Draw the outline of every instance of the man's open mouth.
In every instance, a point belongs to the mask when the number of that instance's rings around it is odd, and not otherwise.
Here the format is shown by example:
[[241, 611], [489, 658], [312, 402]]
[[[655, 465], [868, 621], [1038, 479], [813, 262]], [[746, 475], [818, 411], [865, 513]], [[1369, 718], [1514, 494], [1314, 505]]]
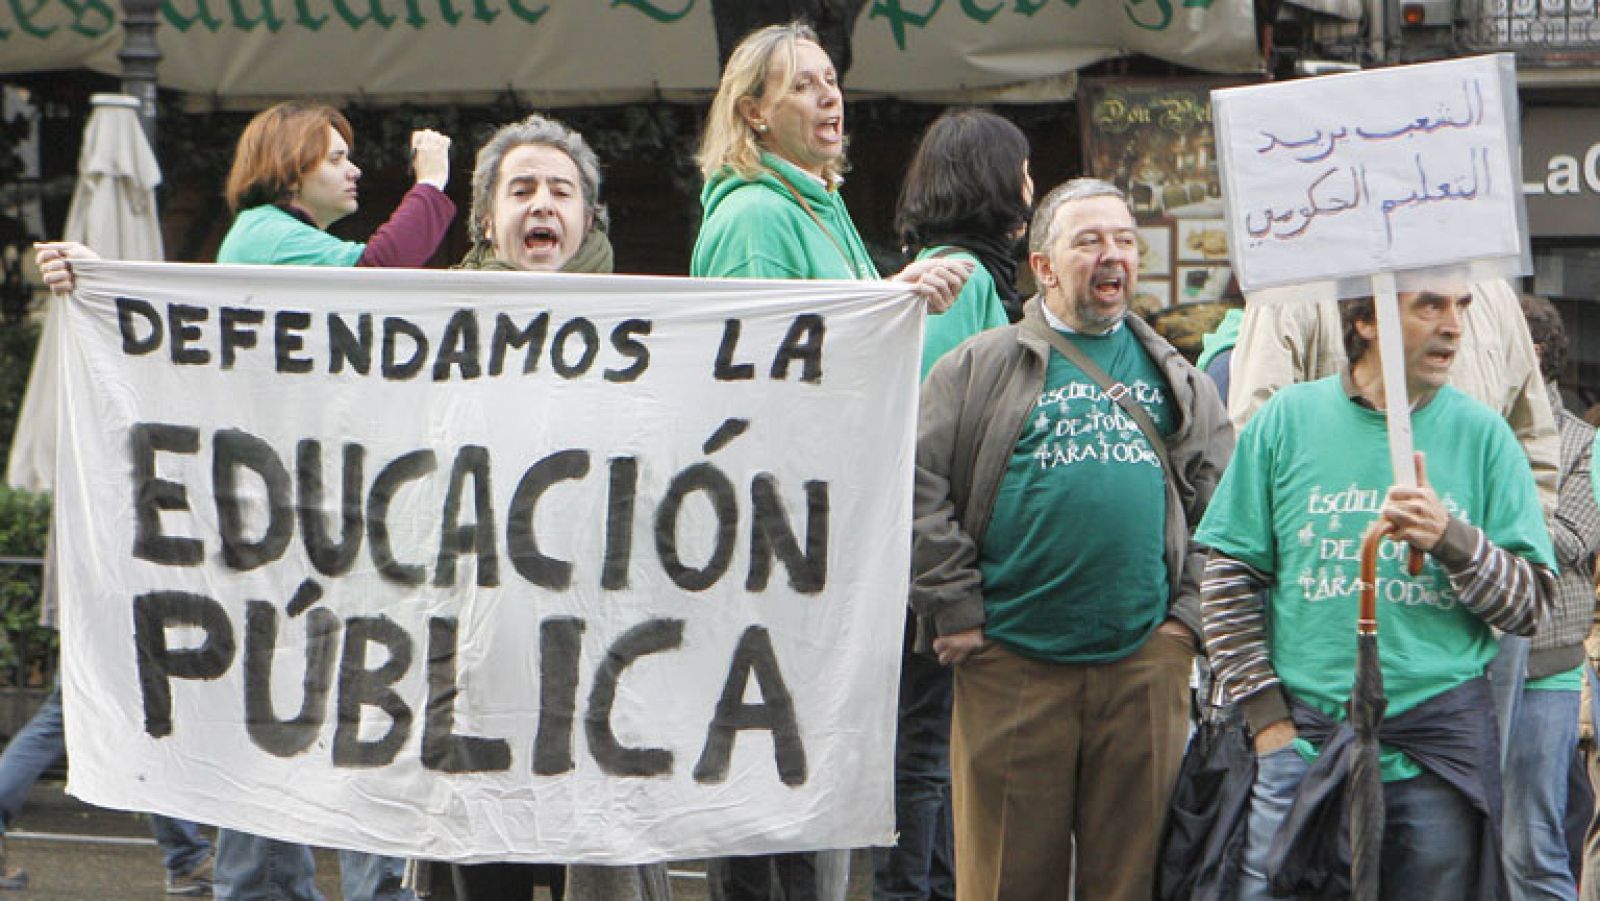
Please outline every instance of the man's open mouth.
[[533, 227], [526, 232], [524, 238], [524, 245], [527, 250], [539, 252], [547, 252], [553, 250], [558, 246], [560, 236], [556, 230], [548, 227]]
[[1098, 298], [1105, 300], [1111, 300], [1123, 294], [1124, 280], [1121, 273], [1107, 273], [1095, 277], [1091, 284], [1093, 291]]

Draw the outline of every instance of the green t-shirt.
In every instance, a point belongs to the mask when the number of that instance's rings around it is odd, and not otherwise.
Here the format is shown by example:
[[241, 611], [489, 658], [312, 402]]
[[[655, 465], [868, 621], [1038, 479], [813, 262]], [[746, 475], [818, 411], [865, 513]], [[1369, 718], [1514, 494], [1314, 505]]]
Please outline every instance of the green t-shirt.
[[[1105, 662], [1133, 653], [1166, 615], [1170, 593], [1164, 543], [1166, 488], [1158, 457], [1133, 419], [1073, 364], [1052, 350], [1044, 389], [1030, 412], [999, 488], [980, 556], [986, 619], [985, 636], [1027, 657], [1056, 662]], [[1128, 385], [1165, 436], [1175, 427], [1165, 379], [1126, 324], [1109, 334], [1065, 336], [1114, 379]]]
[[[1271, 662], [1289, 694], [1342, 721], [1354, 678], [1360, 541], [1392, 481], [1384, 415], [1353, 402], [1336, 376], [1282, 389], [1246, 426], [1196, 535], [1196, 540], [1275, 577], [1267, 616]], [[1486, 407], [1447, 386], [1412, 417], [1414, 446], [1426, 455], [1427, 478], [1452, 515], [1478, 527], [1500, 548], [1552, 567], [1554, 558], [1528, 462], [1507, 424]], [[1404, 574], [1407, 546], [1384, 541], [1378, 569], [1378, 645], [1390, 717], [1483, 674], [1497, 647], [1489, 627], [1459, 603], [1444, 571], [1430, 556], [1416, 580]], [[1400, 753], [1385, 748], [1380, 762], [1385, 781], [1417, 776], [1421, 771]]]
[[341, 240], [300, 220], [274, 205], [264, 204], [240, 212], [224, 238], [217, 255], [217, 263], [354, 267], [365, 249], [365, 244]]
[[1560, 691], [1581, 692], [1583, 677], [1583, 667], [1579, 665], [1566, 671], [1555, 673], [1541, 678], [1528, 680], [1525, 684], [1525, 690], [1534, 691]]
[[[975, 256], [964, 252], [948, 254], [949, 258], [969, 260], [974, 264], [972, 273], [953, 305], [945, 313], [925, 316], [921, 374], [924, 379], [940, 357], [969, 338], [987, 329], [1008, 325], [1009, 321], [990, 273]], [[934, 246], [923, 251], [917, 259], [924, 259], [944, 248]]]

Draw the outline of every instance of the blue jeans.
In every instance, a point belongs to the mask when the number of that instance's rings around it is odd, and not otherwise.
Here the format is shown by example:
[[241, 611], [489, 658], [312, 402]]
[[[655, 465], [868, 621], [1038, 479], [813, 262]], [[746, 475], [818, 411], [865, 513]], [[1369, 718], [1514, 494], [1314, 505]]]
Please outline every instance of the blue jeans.
[[[0, 756], [0, 834], [4, 833], [21, 812], [34, 785], [42, 774], [65, 755], [64, 726], [61, 690], [58, 683], [30, 720], [9, 742]], [[186, 874], [210, 855], [212, 848], [193, 823], [152, 814], [150, 818], [153, 835], [162, 851], [164, 866], [173, 875]]]
[[46, 770], [60, 760], [65, 754], [64, 730], [61, 691], [58, 684], [28, 722], [9, 742], [0, 756], [0, 832], [8, 829], [23, 809], [34, 785]]
[[151, 813], [150, 818], [152, 833], [161, 851], [165, 869], [174, 876], [187, 874], [212, 855], [212, 845], [200, 833], [196, 824]]
[[415, 897], [410, 890], [401, 888], [405, 864], [403, 859], [349, 850], [338, 850], [341, 879], [341, 894], [346, 901], [415, 901]]
[[903, 653], [899, 689], [899, 709], [895, 767], [895, 812], [898, 840], [894, 848], [874, 848], [874, 901], [925, 901], [954, 898], [949, 752], [953, 674], [929, 655], [911, 653]]
[[[281, 841], [234, 830], [219, 830], [213, 897], [219, 901], [324, 901], [314, 884], [315, 864], [311, 849], [307, 845]], [[404, 867], [403, 860], [342, 849], [339, 853], [342, 897], [347, 901], [413, 901], [414, 894], [400, 888]]]
[[[1452, 901], [1471, 896], [1477, 880], [1480, 820], [1466, 798], [1438, 777], [1428, 772], [1409, 780], [1383, 783], [1386, 819], [1380, 863], [1380, 897], [1386, 901]], [[1259, 901], [1281, 897], [1269, 892], [1264, 868], [1272, 839], [1283, 824], [1300, 782], [1310, 766], [1291, 745], [1258, 758], [1258, 775], [1252, 793], [1238, 901]]]
[[1567, 802], [1568, 774], [1577, 740], [1580, 691], [1525, 691], [1517, 706], [1503, 775], [1504, 795], [1503, 819], [1504, 854], [1512, 901], [1576, 898], [1577, 888], [1570, 869], [1564, 825]]
[[1512, 725], [1516, 719], [1517, 707], [1524, 695], [1529, 649], [1529, 638], [1506, 634], [1499, 637], [1499, 649], [1487, 672], [1490, 680], [1498, 726], [1502, 769], [1505, 769]]

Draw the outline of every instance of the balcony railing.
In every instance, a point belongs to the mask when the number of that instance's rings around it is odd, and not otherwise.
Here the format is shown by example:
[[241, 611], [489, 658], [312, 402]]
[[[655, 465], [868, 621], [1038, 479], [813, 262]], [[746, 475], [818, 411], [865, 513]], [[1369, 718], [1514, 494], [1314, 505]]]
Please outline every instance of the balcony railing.
[[1523, 62], [1548, 65], [1576, 64], [1593, 65], [1600, 61], [1600, 0], [1467, 0], [1462, 4], [1468, 18], [1464, 41], [1475, 50], [1515, 51]]

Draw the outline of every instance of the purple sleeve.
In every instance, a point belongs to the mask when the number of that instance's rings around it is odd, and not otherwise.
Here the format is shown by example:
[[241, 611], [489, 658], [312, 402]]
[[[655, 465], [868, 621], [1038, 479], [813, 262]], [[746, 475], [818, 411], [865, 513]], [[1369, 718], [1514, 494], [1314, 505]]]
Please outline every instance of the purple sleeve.
[[374, 234], [355, 265], [364, 267], [405, 268], [419, 268], [425, 265], [440, 245], [455, 215], [456, 207], [447, 195], [431, 185], [418, 183], [409, 190], [386, 222]]

